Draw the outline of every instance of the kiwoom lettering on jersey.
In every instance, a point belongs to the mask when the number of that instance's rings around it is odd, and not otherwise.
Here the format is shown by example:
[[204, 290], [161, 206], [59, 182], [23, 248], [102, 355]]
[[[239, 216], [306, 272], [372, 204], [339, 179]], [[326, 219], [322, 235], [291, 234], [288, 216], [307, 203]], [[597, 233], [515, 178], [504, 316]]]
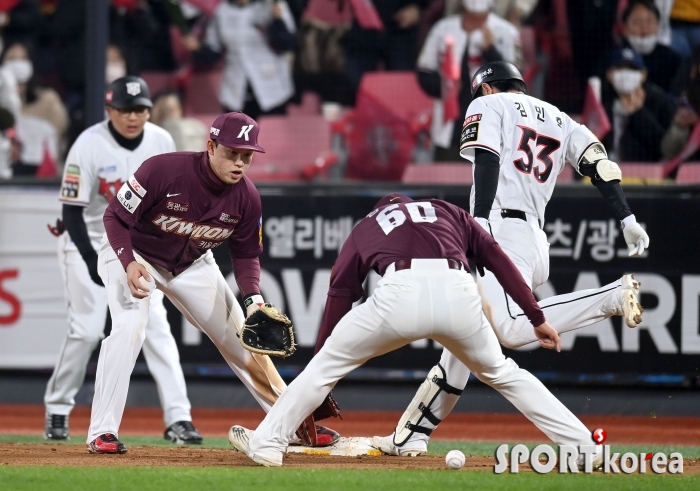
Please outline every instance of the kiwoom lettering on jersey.
[[171, 210], [179, 212], [187, 212], [189, 207], [189, 204], [184, 204], [171, 201], [168, 201], [166, 206], [168, 210]]
[[463, 127], [465, 127], [469, 124], [475, 122], [479, 122], [482, 118], [482, 114], [478, 113], [479, 114], [474, 114], [467, 117], [466, 117], [464, 122]]
[[233, 229], [226, 227], [214, 227], [206, 225], [199, 225], [194, 222], [190, 222], [177, 217], [160, 214], [151, 222], [166, 232], [189, 236], [194, 239], [203, 238], [215, 241], [222, 241], [227, 239], [233, 234]]

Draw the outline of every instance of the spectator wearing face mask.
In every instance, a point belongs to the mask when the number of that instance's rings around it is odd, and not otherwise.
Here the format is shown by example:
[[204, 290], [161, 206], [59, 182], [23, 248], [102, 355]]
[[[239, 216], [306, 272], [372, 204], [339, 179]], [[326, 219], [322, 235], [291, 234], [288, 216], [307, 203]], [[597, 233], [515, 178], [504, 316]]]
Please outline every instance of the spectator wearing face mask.
[[622, 48], [612, 52], [610, 62], [606, 71], [606, 82], [603, 87], [603, 103], [613, 128], [604, 139], [604, 143], [609, 152], [610, 158], [616, 161], [639, 162], [655, 162], [661, 159], [661, 141], [673, 118], [674, 107], [661, 88], [647, 80], [647, 72], [641, 55], [630, 48]]
[[459, 154], [459, 141], [462, 125], [454, 120], [445, 121], [443, 95], [444, 77], [442, 64], [447, 50], [447, 41], [450, 37], [453, 42], [452, 54], [454, 62], [459, 64], [461, 83], [458, 82], [458, 94], [459, 108], [457, 120], [463, 117], [471, 101], [471, 90], [469, 82], [479, 67], [489, 62], [502, 60], [518, 64], [520, 57], [520, 36], [517, 28], [491, 11], [492, 0], [462, 0], [463, 11], [459, 14], [447, 17], [436, 23], [430, 31], [420, 54], [417, 65], [418, 80], [424, 92], [435, 99], [431, 135], [435, 150], [434, 161], [461, 161]]
[[67, 131], [69, 123], [67, 111], [58, 93], [52, 88], [38, 86], [35, 80], [33, 66], [28, 48], [22, 43], [18, 42], [9, 46], [2, 57], [2, 64], [13, 73], [17, 82], [17, 87], [21, 103], [21, 114], [32, 116], [46, 120], [53, 126], [57, 134], [62, 138]]
[[681, 63], [681, 58], [670, 48], [659, 43], [660, 21], [660, 11], [652, 0], [632, 0], [624, 11], [622, 16], [625, 39], [625, 44], [641, 54], [648, 74], [647, 79], [667, 92], [671, 91], [671, 85]]

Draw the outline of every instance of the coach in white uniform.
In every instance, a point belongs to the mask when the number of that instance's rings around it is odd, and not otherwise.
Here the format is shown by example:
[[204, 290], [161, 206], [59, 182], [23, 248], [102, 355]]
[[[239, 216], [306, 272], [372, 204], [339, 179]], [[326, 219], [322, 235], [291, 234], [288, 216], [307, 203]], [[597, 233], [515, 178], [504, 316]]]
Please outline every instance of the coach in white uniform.
[[[64, 281], [68, 308], [68, 332], [45, 393], [46, 416], [45, 435], [46, 439], [61, 440], [69, 437], [68, 417], [75, 404], [74, 398], [85, 378], [86, 367], [92, 352], [102, 338], [107, 314], [107, 294], [97, 271], [97, 254], [104, 231], [103, 213], [122, 185], [146, 159], [156, 155], [175, 151], [175, 144], [168, 132], [147, 121], [152, 104], [148, 87], [141, 78], [129, 76], [115, 80], [109, 87], [106, 96], [108, 119], [85, 130], [78, 138], [68, 153], [59, 199], [63, 202], [63, 220], [66, 231], [60, 236], [58, 246], [59, 263]], [[164, 412], [165, 438], [180, 443], [201, 443], [202, 437], [192, 425], [189, 402], [176, 344], [170, 330], [161, 292], [155, 292], [151, 301], [144, 352], [149, 369], [156, 382]]]
[[[481, 67], [474, 77], [471, 87], [473, 98], [466, 115], [461, 136], [461, 156], [473, 163], [474, 183], [471, 193], [471, 207], [474, 217], [496, 240], [515, 265], [533, 291], [547, 280], [549, 275], [549, 245], [542, 229], [546, 204], [551, 197], [557, 176], [568, 162], [580, 174], [588, 177], [612, 207], [621, 225], [631, 256], [640, 254], [649, 246], [649, 237], [637, 222], [620, 187], [621, 171], [617, 164], [607, 159], [606, 149], [590, 131], [550, 104], [527, 95], [522, 75], [514, 65], [506, 62], [494, 62]], [[433, 370], [439, 372], [442, 385], [436, 386], [435, 378], [426, 380], [402, 417], [393, 435], [375, 438], [374, 444], [386, 453], [415, 456], [426, 452], [429, 435], [454, 407], [469, 377], [469, 370], [448, 351], [444, 350], [440, 362]], [[538, 303], [547, 317], [560, 333], [581, 328], [615, 315], [622, 315], [627, 327], [636, 327], [641, 321], [641, 306], [638, 301], [639, 285], [630, 274], [600, 288], [551, 297]], [[538, 341], [522, 311], [505, 292], [490, 272], [477, 279], [484, 311], [503, 346], [514, 348]]]

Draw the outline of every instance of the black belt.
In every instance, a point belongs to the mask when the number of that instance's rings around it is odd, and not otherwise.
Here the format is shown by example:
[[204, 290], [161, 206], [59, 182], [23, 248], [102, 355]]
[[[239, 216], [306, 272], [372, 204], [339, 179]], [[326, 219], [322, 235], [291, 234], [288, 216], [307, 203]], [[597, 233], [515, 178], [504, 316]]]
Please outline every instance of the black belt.
[[[411, 267], [412, 259], [403, 259], [395, 262], [394, 265], [395, 266], [394, 270], [398, 271], [412, 268]], [[447, 263], [449, 269], [462, 270], [462, 264], [460, 261], [452, 259], [446, 259]]]
[[525, 212], [519, 210], [509, 209], [501, 209], [501, 217], [504, 218], [513, 218], [520, 219], [524, 221], [527, 221], [527, 217]]

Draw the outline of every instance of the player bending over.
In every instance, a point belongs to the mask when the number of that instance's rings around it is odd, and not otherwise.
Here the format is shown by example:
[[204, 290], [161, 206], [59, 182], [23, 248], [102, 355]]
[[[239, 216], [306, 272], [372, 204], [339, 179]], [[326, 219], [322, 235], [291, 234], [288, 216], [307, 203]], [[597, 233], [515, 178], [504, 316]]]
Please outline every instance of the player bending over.
[[[544, 347], [560, 350], [560, 340], [556, 331], [547, 321], [529, 286], [494, 239], [465, 210], [441, 200], [414, 201], [400, 194], [392, 194], [379, 201], [374, 210], [355, 227], [343, 246], [333, 269], [322, 325], [322, 333], [332, 333], [316, 356], [281, 396], [255, 431], [234, 425], [228, 433], [233, 446], [261, 465], [280, 466], [287, 446], [297, 427], [325, 398], [340, 379], [372, 358], [400, 348], [416, 340], [430, 338], [443, 344], [482, 381], [496, 389], [557, 444], [590, 444], [591, 432], [533, 376], [503, 355], [498, 340], [483, 311], [477, 285], [466, 267], [468, 258], [491, 271], [527, 317], [533, 335]], [[373, 294], [365, 303], [352, 310], [352, 303], [364, 296], [363, 282], [371, 269], [383, 276]]]
[[[254, 153], [265, 151], [257, 144], [258, 124], [243, 113], [235, 112], [219, 116], [212, 125], [206, 151], [170, 153], [147, 159], [123, 185], [104, 214], [106, 232], [98, 258], [98, 271], [106, 287], [112, 323], [112, 333], [102, 342], [98, 363], [90, 426], [87, 441], [89, 451], [97, 453], [123, 453], [127, 450], [117, 437], [126, 399], [130, 376], [143, 342], [150, 304], [156, 289], [161, 290], [191, 323], [210, 337], [231, 368], [265, 410], [269, 410], [286, 387], [268, 356], [252, 353], [243, 348], [237, 336], [245, 324], [243, 312], [214, 259], [211, 249], [227, 242], [230, 251], [234, 274], [250, 318], [264, 303], [259, 289], [262, 220], [260, 195], [252, 182], [245, 177]], [[317, 425], [313, 443], [322, 446], [334, 443], [340, 436], [335, 432]]]
[[[612, 207], [616, 218], [620, 220], [630, 256], [640, 255], [649, 246], [649, 238], [632, 213], [620, 185], [621, 171], [617, 164], [607, 159], [606, 149], [590, 131], [553, 106], [526, 94], [526, 86], [518, 69], [508, 62], [493, 62], [484, 66], [476, 73], [472, 82], [473, 101], [467, 111], [461, 137], [461, 156], [473, 163], [474, 183], [471, 192], [471, 208], [476, 221], [491, 234], [514, 264], [527, 285], [533, 290], [547, 281], [549, 273], [549, 246], [543, 228], [546, 205], [550, 198], [558, 175], [568, 162], [579, 174], [590, 177], [593, 184]], [[374, 437], [373, 444], [387, 454], [416, 456], [426, 452], [429, 435], [452, 410], [467, 382], [470, 371], [449, 349], [444, 349], [439, 364], [433, 367], [400, 420], [393, 434], [387, 437]], [[538, 303], [559, 333], [582, 328], [615, 315], [622, 316], [627, 326], [636, 327], [641, 321], [642, 308], [638, 301], [639, 285], [631, 275], [624, 275], [621, 279], [597, 289], [583, 290], [546, 299]], [[502, 345], [514, 349], [538, 340], [523, 312], [503, 288], [494, 274], [487, 272], [483, 277], [477, 277], [484, 311]]]

